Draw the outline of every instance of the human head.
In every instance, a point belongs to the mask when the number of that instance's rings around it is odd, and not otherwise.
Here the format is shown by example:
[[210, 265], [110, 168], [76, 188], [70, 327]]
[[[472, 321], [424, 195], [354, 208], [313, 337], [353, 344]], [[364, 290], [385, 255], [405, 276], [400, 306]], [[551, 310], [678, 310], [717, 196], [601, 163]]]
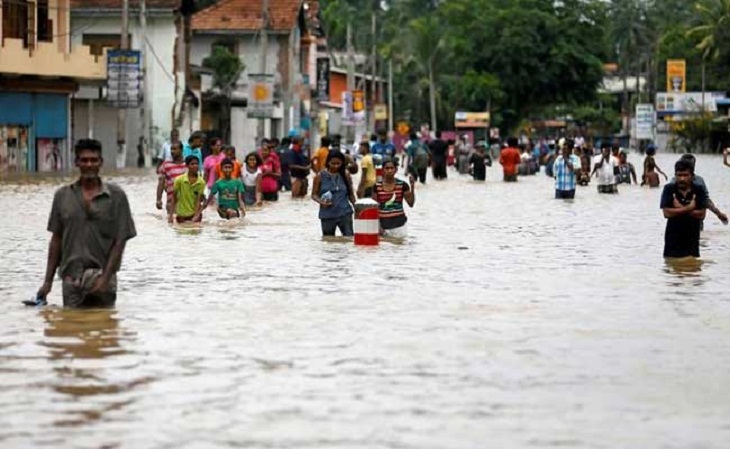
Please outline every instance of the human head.
[[614, 156], [618, 156], [618, 154], [620, 150], [620, 146], [617, 144], [613, 144], [611, 148], [611, 152]]
[[364, 155], [368, 154], [370, 151], [370, 145], [368, 141], [361, 141], [359, 145], [359, 154]]
[[182, 142], [178, 141], [174, 142], [172, 142], [170, 146], [170, 151], [172, 159], [175, 161], [179, 160], [182, 156], [182, 152], [183, 148], [182, 146]]
[[246, 157], [245, 161], [247, 166], [251, 168], [255, 168], [259, 167], [262, 163], [262, 161], [259, 155], [255, 152], [250, 152]]
[[236, 154], [235, 147], [231, 145], [223, 145], [222, 150], [228, 159], [235, 160], [236, 158]]
[[281, 141], [281, 146], [286, 147], [287, 147], [292, 143], [292, 139], [289, 137], [283, 137]]
[[686, 161], [692, 168], [693, 173], [696, 165], [696, 159], [694, 155], [690, 153], [689, 153], [682, 155], [680, 159]]
[[606, 157], [610, 154], [611, 150], [611, 146], [609, 143], [605, 142], [601, 144], [601, 152], [604, 157]]
[[170, 133], [170, 141], [174, 143], [179, 141], [179, 130], [177, 129], [172, 129]]
[[379, 129], [378, 132], [378, 138], [381, 143], [385, 143], [387, 140], [387, 130], [383, 129]]
[[200, 131], [194, 131], [190, 136], [188, 142], [191, 148], [199, 148], [202, 146], [204, 138], [205, 138], [205, 134]]
[[325, 165], [330, 173], [340, 173], [344, 174], [344, 172], [346, 161], [344, 154], [339, 151], [330, 151], [327, 157]]
[[210, 146], [211, 152], [215, 155], [219, 154], [221, 150], [222, 143], [222, 139], [215, 137], [217, 138], [212, 138], [210, 141]]
[[656, 154], [656, 145], [653, 143], [649, 143], [651, 144], [648, 144], [645, 151], [647, 155], [652, 156]]
[[510, 147], [514, 148], [517, 147], [518, 143], [518, 141], [516, 137], [511, 136], [507, 138], [507, 146]]
[[225, 158], [221, 163], [221, 170], [226, 178], [229, 179], [231, 176], [233, 169], [233, 165], [234, 165], [232, 160], [228, 158]]
[[265, 138], [262, 138], [260, 143], [260, 147], [262, 148], [266, 148], [269, 147], [269, 139]]
[[694, 167], [688, 160], [684, 158], [680, 158], [675, 164], [675, 177], [678, 188], [685, 189], [689, 187], [693, 179], [694, 175]]
[[267, 145], [263, 145], [261, 148], [261, 154], [262, 158], [266, 158], [270, 155], [271, 151], [270, 147]]
[[619, 160], [622, 164], [627, 162], [627, 153], [623, 150], [619, 152]]
[[83, 179], [96, 179], [103, 164], [102, 149], [102, 145], [98, 140], [92, 139], [81, 139], [76, 142], [74, 149], [75, 155], [75, 165], [80, 169], [80, 177]]
[[438, 131], [435, 131], [435, 135], [436, 139], [441, 139], [441, 135], [442, 135], [440, 130], [436, 130]]
[[193, 174], [197, 174], [199, 169], [199, 161], [197, 157], [193, 155], [190, 155], [185, 158], [185, 164], [187, 167], [189, 173]]
[[394, 178], [397, 168], [395, 161], [393, 158], [388, 157], [383, 160], [382, 166], [383, 170], [383, 178], [390, 181]]
[[320, 147], [328, 148], [329, 147], [331, 143], [331, 139], [327, 136], [322, 136], [320, 142]]
[[409, 136], [410, 140], [414, 141], [417, 140], [418, 140], [418, 134], [414, 132], [411, 132]]

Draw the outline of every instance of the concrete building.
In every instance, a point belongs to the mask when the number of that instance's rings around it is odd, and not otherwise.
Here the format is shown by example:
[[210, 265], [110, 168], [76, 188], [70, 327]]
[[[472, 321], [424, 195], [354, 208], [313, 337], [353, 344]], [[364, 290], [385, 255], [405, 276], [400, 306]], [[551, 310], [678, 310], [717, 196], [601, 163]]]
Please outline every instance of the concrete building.
[[72, 166], [71, 150], [72, 146], [70, 98], [77, 90], [80, 82], [102, 82], [106, 76], [105, 64], [92, 55], [89, 47], [73, 41], [69, 14], [70, 0], [41, 0], [34, 2], [16, 0], [2, 2], [0, 13], [0, 175], [9, 172], [65, 170]]
[[[191, 78], [191, 89], [200, 102], [193, 115], [190, 126], [215, 134], [224, 135], [230, 131], [229, 140], [236, 148], [240, 156], [256, 149], [258, 140], [262, 137], [282, 137], [292, 129], [307, 132], [309, 127], [311, 87], [309, 81], [310, 66], [309, 47], [312, 43], [309, 11], [313, 2], [303, 2], [299, 0], [269, 0], [268, 42], [265, 60], [265, 73], [273, 76], [274, 85], [273, 96], [274, 101], [273, 116], [269, 119], [265, 119], [263, 135], [258, 135], [257, 129], [258, 119], [248, 118], [249, 98], [249, 74], [261, 74], [261, 38], [263, 0], [222, 0], [217, 3], [194, 14], [191, 21], [192, 37], [189, 61], [194, 74]], [[221, 110], [224, 104], [220, 99], [220, 93], [213, 87], [211, 70], [201, 70], [204, 59], [211, 54], [215, 46], [223, 46], [239, 57], [245, 65], [231, 91], [230, 126]]]
[[[142, 51], [142, 66], [147, 74], [143, 102], [144, 108], [127, 109], [126, 130], [127, 150], [123, 160], [117, 160], [117, 109], [108, 103], [104, 83], [83, 83], [73, 102], [73, 134], [75, 138], [92, 137], [102, 141], [105, 159], [110, 162], [116, 161], [118, 166], [136, 166], [140, 138], [144, 136], [150, 153], [154, 155], [169, 135], [174, 125], [175, 111], [181, 101], [184, 82], [176, 66], [176, 44], [179, 22], [176, 10], [180, 2], [176, 0], [146, 0], [145, 7], [144, 28], [139, 0], [130, 0], [129, 17], [129, 40], [131, 49]], [[79, 30], [71, 34], [72, 44], [89, 46], [98, 64], [106, 64], [105, 50], [119, 48], [121, 43], [121, 0], [71, 0], [71, 22], [73, 30]]]

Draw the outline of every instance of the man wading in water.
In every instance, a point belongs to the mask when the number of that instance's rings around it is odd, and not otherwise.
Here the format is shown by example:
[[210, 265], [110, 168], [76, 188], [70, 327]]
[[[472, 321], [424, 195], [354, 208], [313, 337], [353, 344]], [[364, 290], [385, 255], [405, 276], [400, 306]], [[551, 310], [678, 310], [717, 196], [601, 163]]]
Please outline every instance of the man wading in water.
[[681, 158], [675, 165], [675, 176], [676, 182], [666, 184], [662, 193], [660, 206], [667, 221], [665, 231], [665, 242], [663, 256], [668, 258], [700, 257], [699, 243], [701, 224], [706, 214], [707, 198], [703, 190], [697, 188], [693, 182], [694, 178], [694, 167], [690, 162]]
[[80, 172], [80, 179], [73, 184], [58, 189], [55, 194], [47, 228], [52, 234], [49, 246], [45, 281], [38, 291], [37, 298], [44, 301], [52, 287], [53, 276], [57, 269], [62, 281], [63, 304], [67, 307], [112, 307], [116, 300], [116, 273], [120, 267], [126, 242], [137, 235], [126, 195], [120, 187], [102, 181], [98, 174], [103, 163], [101, 142], [91, 139], [81, 139], [75, 146], [75, 163]]

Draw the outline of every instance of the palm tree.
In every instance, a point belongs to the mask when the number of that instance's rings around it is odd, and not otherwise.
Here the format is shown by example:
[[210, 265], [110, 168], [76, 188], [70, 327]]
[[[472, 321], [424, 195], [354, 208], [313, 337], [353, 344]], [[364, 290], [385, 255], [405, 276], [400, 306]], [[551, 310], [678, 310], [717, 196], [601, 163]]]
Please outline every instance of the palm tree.
[[687, 36], [699, 40], [696, 48], [702, 52], [702, 106], [704, 109], [705, 77], [705, 71], [707, 60], [717, 60], [720, 55], [720, 50], [723, 44], [722, 39], [723, 35], [727, 36], [727, 29], [730, 25], [730, 0], [702, 0], [695, 3], [695, 10], [697, 11], [699, 19], [697, 25], [687, 31]]
[[421, 70], [427, 77], [428, 81], [431, 131], [436, 131], [436, 101], [434, 63], [436, 59], [442, 52], [444, 45], [444, 37], [445, 33], [443, 27], [433, 13], [410, 21], [408, 27], [409, 32], [407, 45], [410, 54]]

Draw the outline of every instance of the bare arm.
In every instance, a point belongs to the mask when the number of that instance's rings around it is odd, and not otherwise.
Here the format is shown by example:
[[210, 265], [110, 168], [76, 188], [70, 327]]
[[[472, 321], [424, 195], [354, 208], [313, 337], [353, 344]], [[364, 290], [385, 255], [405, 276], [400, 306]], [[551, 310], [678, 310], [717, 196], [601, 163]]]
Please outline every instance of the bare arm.
[[349, 187], [349, 198], [350, 202], [354, 205], [356, 201], [355, 193], [353, 188], [352, 179], [351, 175], [348, 173], [346, 173], [346, 182], [348, 183]]
[[165, 180], [163, 176], [159, 178], [156, 195], [156, 199], [157, 209], [161, 209], [162, 194], [164, 190], [165, 186]]
[[261, 183], [262, 175], [258, 173], [256, 180], [256, 185], [255, 189], [256, 201], [259, 206], [262, 202], [262, 196]]
[[360, 179], [357, 191], [357, 194], [358, 198], [362, 198], [364, 195], [365, 185], [365, 181], [367, 174], [368, 169], [363, 167], [362, 170]]
[[325, 202], [321, 200], [321, 198], [319, 194], [321, 183], [321, 178], [319, 174], [318, 174], [314, 177], [313, 184], [312, 192], [311, 196], [312, 200], [316, 202], [321, 205], [326, 204]]
[[170, 208], [168, 214], [168, 223], [172, 223], [173, 222], [173, 218], [176, 210], [176, 192], [173, 191], [173, 193], [171, 196], [171, 201]]
[[44, 282], [36, 295], [44, 299], [51, 290], [54, 275], [59, 265], [62, 252], [62, 239], [61, 234], [53, 233], [48, 248], [48, 253], [46, 270]]
[[410, 184], [410, 188], [408, 192], [404, 192], [403, 197], [406, 201], [409, 206], [409, 207], [413, 207], [415, 203], [415, 181], [412, 175], [409, 178]]

